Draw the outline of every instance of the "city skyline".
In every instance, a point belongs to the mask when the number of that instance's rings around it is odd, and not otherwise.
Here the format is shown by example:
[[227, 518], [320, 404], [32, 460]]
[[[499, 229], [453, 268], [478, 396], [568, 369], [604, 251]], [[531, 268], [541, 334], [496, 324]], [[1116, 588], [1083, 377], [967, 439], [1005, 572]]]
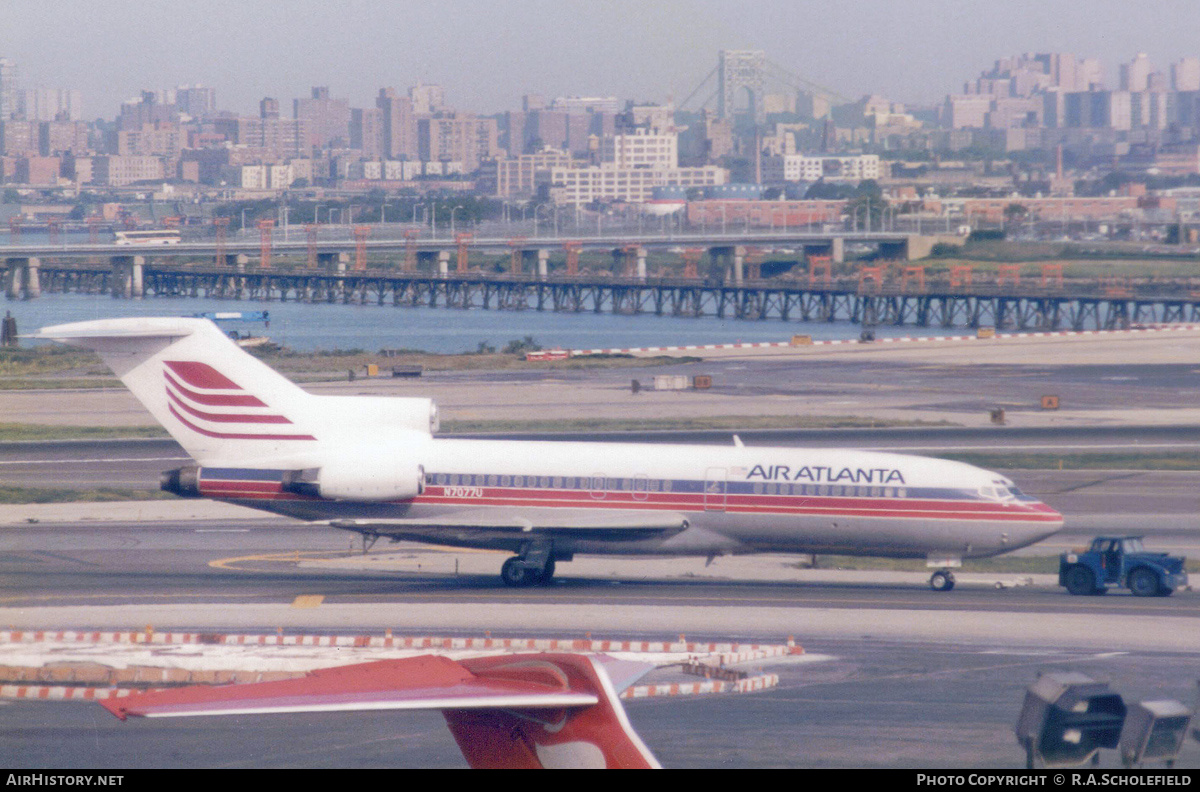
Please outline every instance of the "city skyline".
[[[781, 66], [852, 99], [872, 93], [910, 104], [935, 104], [1003, 56], [1027, 52], [1062, 51], [1101, 59], [1109, 87], [1116, 87], [1118, 66], [1144, 51], [1156, 69], [1165, 70], [1177, 59], [1200, 54], [1189, 32], [1200, 19], [1200, 6], [1168, 0], [1134, 16], [1125, 2], [1102, 0], [1089, 4], [1015, 1], [1003, 4], [920, 0], [902, 5], [883, 0], [789, 3], [766, 0], [748, 5], [719, 0], [665, 0], [647, 5], [615, 0], [584, 5], [525, 0], [486, 5], [452, 0], [433, 9], [424, 4], [352, 0], [334, 7], [305, 0], [289, 3], [257, 2], [249, 7], [223, 0], [192, 6], [112, 0], [101, 5], [70, 0], [46, 7], [24, 0], [9, 0], [9, 20], [0, 36], [0, 54], [18, 64], [21, 86], [81, 90], [87, 118], [112, 117], [122, 102], [146, 91], [198, 83], [215, 88], [220, 108], [249, 113], [264, 95], [286, 102], [306, 95], [311, 85], [329, 85], [332, 95], [348, 98], [352, 106], [370, 106], [378, 87], [433, 83], [444, 86], [449, 106], [485, 114], [519, 107], [521, 95], [610, 95], [625, 99], [682, 102], [713, 68], [720, 48], [760, 49]], [[56, 30], [53, 49], [44, 46], [47, 30]], [[78, 21], [77, 29], [64, 28], [64, 19]]]

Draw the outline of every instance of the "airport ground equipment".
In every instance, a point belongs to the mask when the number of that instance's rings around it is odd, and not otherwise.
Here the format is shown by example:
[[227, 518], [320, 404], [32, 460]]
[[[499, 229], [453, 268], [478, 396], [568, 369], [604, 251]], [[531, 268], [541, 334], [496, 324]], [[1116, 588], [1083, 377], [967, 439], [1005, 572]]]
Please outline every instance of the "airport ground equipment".
[[1116, 748], [1119, 743], [1127, 709], [1121, 696], [1110, 690], [1108, 685], [1076, 672], [1040, 673], [1035, 683], [1028, 688], [1015, 731], [1018, 742], [1026, 751], [1028, 770], [1039, 764], [1044, 767], [1079, 766], [1092, 759], [1101, 748]]
[[1136, 596], [1169, 596], [1176, 589], [1187, 585], [1188, 579], [1184, 566], [1185, 558], [1145, 550], [1140, 536], [1099, 536], [1094, 539], [1085, 552], [1065, 552], [1060, 559], [1059, 584], [1075, 595], [1096, 595], [1105, 593], [1109, 587], [1127, 588]]

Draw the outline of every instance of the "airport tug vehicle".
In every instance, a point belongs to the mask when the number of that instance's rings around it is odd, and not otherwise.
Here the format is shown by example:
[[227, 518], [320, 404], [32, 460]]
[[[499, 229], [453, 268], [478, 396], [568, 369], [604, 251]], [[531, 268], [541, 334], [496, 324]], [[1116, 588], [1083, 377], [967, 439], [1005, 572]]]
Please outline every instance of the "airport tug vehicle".
[[1082, 552], [1072, 551], [1063, 554], [1060, 559], [1059, 582], [1071, 595], [1098, 595], [1106, 593], [1110, 586], [1128, 588], [1136, 597], [1170, 596], [1177, 589], [1188, 585], [1188, 576], [1184, 568], [1185, 558], [1145, 550], [1140, 536], [1101, 536], [1094, 538], [1087, 550]]

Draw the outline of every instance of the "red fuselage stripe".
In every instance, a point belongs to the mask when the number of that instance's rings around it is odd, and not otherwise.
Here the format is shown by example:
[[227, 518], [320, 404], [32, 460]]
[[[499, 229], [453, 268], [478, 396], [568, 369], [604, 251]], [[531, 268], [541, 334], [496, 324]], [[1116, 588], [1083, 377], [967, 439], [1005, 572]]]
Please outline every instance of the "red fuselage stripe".
[[[1043, 505], [1018, 507], [987, 503], [959, 503], [897, 498], [845, 498], [778, 496], [772, 497], [728, 495], [722, 513], [785, 516], [826, 516], [990, 521], [1000, 523], [1023, 522], [1061, 522], [1061, 515]], [[530, 499], [525, 492], [508, 496], [493, 494], [477, 498], [451, 498], [429, 491], [406, 503], [421, 506], [516, 506], [573, 509], [641, 510], [703, 512], [706, 505], [702, 494], [660, 495], [657, 500], [633, 500], [630, 493], [621, 493], [625, 498], [594, 499], [582, 493], [563, 493], [553, 501]], [[253, 482], [222, 480], [203, 480], [200, 489], [205, 496], [269, 500], [294, 500], [299, 496], [280, 491], [280, 485], [273, 482]]]

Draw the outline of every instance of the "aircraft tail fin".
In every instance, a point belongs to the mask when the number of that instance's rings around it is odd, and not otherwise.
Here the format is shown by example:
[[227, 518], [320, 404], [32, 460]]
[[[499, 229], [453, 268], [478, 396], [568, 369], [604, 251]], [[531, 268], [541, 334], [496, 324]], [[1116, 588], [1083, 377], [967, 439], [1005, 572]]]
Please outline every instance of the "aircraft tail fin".
[[205, 465], [285, 457], [296, 453], [317, 439], [307, 423], [312, 396], [241, 349], [209, 320], [190, 318], [137, 318], [89, 321], [45, 327], [33, 336], [95, 350], [126, 386], [194, 459]]

